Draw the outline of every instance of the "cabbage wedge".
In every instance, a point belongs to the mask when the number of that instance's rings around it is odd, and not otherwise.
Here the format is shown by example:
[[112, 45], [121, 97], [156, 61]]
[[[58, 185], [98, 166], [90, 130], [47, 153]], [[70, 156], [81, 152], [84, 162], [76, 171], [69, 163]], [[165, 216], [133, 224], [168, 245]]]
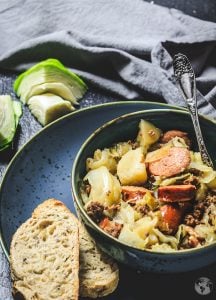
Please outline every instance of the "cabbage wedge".
[[13, 140], [19, 121], [20, 118], [22, 114], [22, 110], [20, 102], [14, 101], [12, 99], [10, 95], [1, 95], [0, 98], [0, 151], [4, 150], [10, 146]]
[[31, 112], [40, 123], [44, 126], [58, 118], [74, 110], [74, 108], [69, 101], [64, 100], [58, 96], [48, 93], [47, 94], [37, 95], [39, 96], [34, 96], [29, 99], [29, 108]]
[[56, 59], [48, 59], [35, 65], [17, 77], [14, 83], [14, 89], [16, 93], [24, 104], [28, 103], [29, 99], [33, 96], [49, 92], [62, 97], [62, 98], [70, 101], [74, 104], [76, 104], [78, 99], [82, 98], [87, 89], [86, 84], [75, 74], [65, 67], [61, 62]]

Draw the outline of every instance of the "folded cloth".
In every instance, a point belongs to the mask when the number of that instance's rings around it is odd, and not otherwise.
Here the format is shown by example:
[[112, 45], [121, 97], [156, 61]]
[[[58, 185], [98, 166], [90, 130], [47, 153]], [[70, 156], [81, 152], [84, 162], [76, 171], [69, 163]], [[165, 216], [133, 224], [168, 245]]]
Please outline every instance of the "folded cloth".
[[186, 54], [191, 61], [197, 75], [198, 99], [199, 112], [216, 117], [216, 24], [200, 20], [186, 15], [179, 11], [162, 7], [139, 0], [99, 0], [95, 1], [89, 0], [1, 0], [0, 5], [0, 67], [15, 70], [20, 70], [28, 67], [32, 64], [41, 60], [52, 57], [57, 58], [74, 71], [90, 82], [100, 87], [114, 92], [124, 98], [129, 99], [159, 100], [176, 105], [184, 105], [184, 102], [176, 86], [173, 74], [172, 63], [172, 58], [175, 53], [181, 52]]

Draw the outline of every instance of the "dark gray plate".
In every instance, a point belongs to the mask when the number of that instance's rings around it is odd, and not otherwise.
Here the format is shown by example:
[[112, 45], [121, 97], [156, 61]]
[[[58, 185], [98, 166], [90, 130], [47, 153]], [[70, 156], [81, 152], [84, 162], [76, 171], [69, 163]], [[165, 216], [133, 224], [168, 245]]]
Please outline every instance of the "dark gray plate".
[[[97, 128], [105, 122], [123, 114], [145, 109], [162, 108], [169, 108], [172, 106], [149, 102], [118, 102], [116, 103], [104, 104], [81, 110], [66, 116], [48, 126], [32, 138], [16, 155], [8, 167], [1, 185], [0, 196], [0, 235], [3, 248], [8, 258], [9, 249], [12, 236], [19, 225], [29, 218], [34, 208], [45, 199], [53, 197], [63, 201], [74, 213], [75, 211], [71, 194], [70, 183], [71, 170], [74, 157], [85, 139]], [[121, 284], [118, 291], [107, 299], [116, 299], [116, 295], [124, 296], [124, 288]], [[122, 279], [124, 282], [124, 275]], [[124, 299], [126, 300], [126, 293]]]
[[119, 102], [108, 104], [95, 106], [90, 108], [81, 110], [66, 116], [48, 126], [37, 134], [17, 153], [8, 167], [2, 182], [0, 193], [0, 227], [2, 244], [6, 254], [7, 255], [13, 233], [16, 231], [17, 227], [29, 217], [36, 206], [44, 200], [48, 198], [56, 198], [62, 201], [75, 213], [70, 187], [70, 175], [74, 157], [85, 139], [97, 128], [105, 122], [123, 114], [144, 109], [161, 108], [166, 108], [169, 106], [163, 104], [147, 102]]

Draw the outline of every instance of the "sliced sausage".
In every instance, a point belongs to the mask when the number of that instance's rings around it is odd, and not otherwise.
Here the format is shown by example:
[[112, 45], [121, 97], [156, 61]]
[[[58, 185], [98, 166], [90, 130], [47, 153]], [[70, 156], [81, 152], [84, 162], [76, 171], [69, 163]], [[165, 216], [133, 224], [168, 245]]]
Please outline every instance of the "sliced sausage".
[[159, 229], [163, 232], [167, 234], [175, 234], [178, 229], [178, 227], [182, 222], [182, 220], [186, 211], [190, 208], [191, 208], [191, 204], [189, 200], [185, 202], [175, 203], [170, 204], [166, 204], [160, 207], [160, 210], [162, 218], [161, 222], [159, 225]]
[[106, 217], [99, 223], [99, 227], [105, 231], [107, 233], [117, 238], [119, 235], [123, 226], [123, 224], [120, 224], [113, 221], [109, 220], [110, 219]]
[[167, 202], [181, 202], [190, 200], [194, 198], [196, 189], [197, 188], [193, 185], [189, 184], [187, 185], [174, 185], [159, 187], [158, 190], [158, 197], [160, 201]]
[[143, 198], [147, 191], [152, 192], [147, 189], [142, 187], [132, 186], [122, 186], [122, 192], [123, 200], [131, 204], [135, 204], [137, 200], [139, 200]]
[[183, 139], [184, 139], [185, 143], [190, 147], [191, 143], [187, 133], [179, 130], [170, 130], [166, 132], [165, 132], [162, 137], [161, 140], [162, 143], [166, 143], [170, 141], [171, 139], [175, 137], [179, 137]]
[[190, 153], [188, 149], [180, 147], [173, 147], [169, 149], [168, 155], [157, 161], [155, 161], [151, 163], [149, 163], [149, 170], [152, 175], [156, 175], [160, 176], [169, 177], [176, 175], [182, 172], [189, 166], [190, 162]]
[[159, 227], [161, 231], [167, 234], [175, 234], [178, 229], [178, 227], [181, 223], [182, 218], [184, 213], [184, 207], [180, 207], [179, 205], [173, 204], [168, 204], [161, 206], [160, 211], [161, 211], [162, 221]]

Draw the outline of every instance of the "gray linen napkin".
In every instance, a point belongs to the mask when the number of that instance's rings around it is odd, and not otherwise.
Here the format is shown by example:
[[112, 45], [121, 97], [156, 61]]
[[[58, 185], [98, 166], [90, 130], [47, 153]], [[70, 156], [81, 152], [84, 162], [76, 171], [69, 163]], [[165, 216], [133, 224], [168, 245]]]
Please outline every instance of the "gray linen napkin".
[[199, 111], [216, 118], [216, 24], [200, 20], [186, 15], [174, 9], [170, 9], [147, 3], [141, 0], [25, 0], [2, 0], [0, 4], [0, 67], [9, 69], [18, 70], [28, 67], [32, 64], [46, 58], [53, 57], [60, 59], [63, 63], [87, 80], [105, 89], [112, 91], [126, 99], [160, 100], [177, 105], [185, 105], [175, 85], [172, 67], [172, 56], [176, 53], [181, 52], [186, 54], [192, 62], [196, 72], [199, 103]]

